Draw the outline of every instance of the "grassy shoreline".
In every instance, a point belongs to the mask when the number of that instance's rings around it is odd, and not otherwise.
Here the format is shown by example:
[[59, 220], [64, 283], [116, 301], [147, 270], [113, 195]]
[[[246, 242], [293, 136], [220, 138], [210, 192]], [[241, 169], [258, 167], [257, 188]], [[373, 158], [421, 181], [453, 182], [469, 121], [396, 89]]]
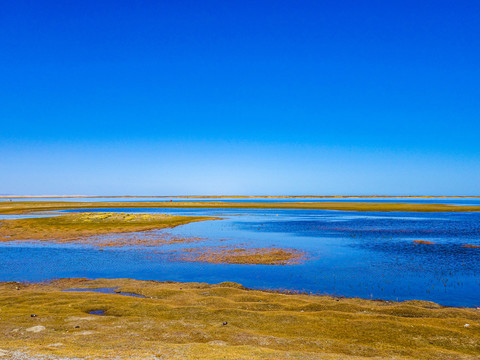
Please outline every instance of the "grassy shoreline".
[[390, 212], [394, 211], [411, 212], [475, 212], [480, 211], [480, 206], [468, 206], [437, 204], [407, 203], [383, 203], [361, 202], [324, 202], [320, 203], [302, 202], [278, 203], [230, 202], [212, 201], [194, 202], [196, 201], [174, 202], [83, 202], [57, 201], [53, 202], [45, 201], [17, 201], [13, 202], [0, 202], [0, 214], [9, 214], [13, 215], [28, 214], [41, 211], [50, 211], [80, 209], [87, 210], [97, 209], [120, 208], [124, 209], [133, 208], [203, 208], [230, 209], [309, 209], [328, 210], [351, 211], [367, 211]]
[[480, 196], [476, 195], [472, 196], [468, 195], [257, 195], [259, 196], [251, 195], [184, 195], [186, 196], [177, 195], [173, 196], [161, 195], [150, 196], [146, 195], [141, 196], [129, 195], [118, 195], [112, 196], [104, 195], [100, 196], [92, 195], [10, 195], [12, 196], [4, 195], [0, 195], [0, 199], [44, 198], [126, 198], [187, 198], [198, 199], [200, 198], [223, 199], [227, 198], [242, 199], [263, 198], [268, 199], [291, 198], [316, 198], [320, 199], [325, 198], [403, 198], [480, 198]]
[[[430, 302], [413, 301], [392, 302], [310, 295], [290, 295], [266, 291], [247, 289], [236, 283], [213, 284], [142, 281], [127, 279], [63, 279], [44, 283], [0, 282], [0, 304], [2, 320], [0, 324], [0, 347], [7, 355], [17, 350], [28, 352], [30, 356], [41, 355], [128, 359], [152, 357], [198, 359], [319, 359], [363, 359], [371, 357], [378, 359], [477, 359], [480, 352], [480, 310], [465, 308], [446, 308]], [[117, 292], [140, 294], [143, 298], [93, 292], [61, 291], [74, 288], [115, 288]], [[98, 310], [105, 311], [103, 316], [88, 314]]]
[[[220, 219], [215, 217], [185, 216], [154, 214], [104, 213], [87, 213], [81, 213], [65, 214], [58, 216], [21, 219], [16, 219], [0, 220], [0, 241], [11, 241], [28, 240], [64, 242], [69, 242], [73, 241], [82, 242], [88, 242], [90, 238], [101, 235], [123, 234], [141, 232], [175, 227], [193, 222]], [[111, 242], [116, 242], [113, 238]]]

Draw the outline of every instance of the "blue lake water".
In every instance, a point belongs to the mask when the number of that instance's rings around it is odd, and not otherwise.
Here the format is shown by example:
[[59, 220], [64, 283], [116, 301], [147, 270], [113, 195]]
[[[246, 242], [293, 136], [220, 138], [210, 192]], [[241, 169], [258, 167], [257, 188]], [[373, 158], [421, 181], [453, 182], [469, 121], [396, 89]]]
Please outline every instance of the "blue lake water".
[[[460, 246], [467, 244], [480, 245], [480, 213], [349, 212], [324, 210], [232, 209], [101, 209], [107, 211], [222, 216], [223, 220], [197, 222], [162, 231], [149, 232], [150, 236], [167, 232], [176, 237], [199, 237], [205, 239], [201, 243], [142, 248], [105, 248], [104, 252], [93, 246], [49, 243], [35, 244], [11, 242], [0, 244], [0, 281], [35, 281], [66, 277], [111, 278], [129, 278], [164, 281], [189, 281], [215, 283], [230, 280], [254, 288], [297, 290], [309, 293], [391, 300], [428, 300], [451, 306], [480, 306], [480, 248], [467, 248]], [[166, 250], [185, 247], [218, 246], [223, 245], [249, 247], [283, 247], [304, 250], [308, 255], [307, 262], [290, 266], [212, 264], [192, 263], [175, 261], [165, 254]], [[434, 245], [414, 244], [414, 240], [432, 241]]]

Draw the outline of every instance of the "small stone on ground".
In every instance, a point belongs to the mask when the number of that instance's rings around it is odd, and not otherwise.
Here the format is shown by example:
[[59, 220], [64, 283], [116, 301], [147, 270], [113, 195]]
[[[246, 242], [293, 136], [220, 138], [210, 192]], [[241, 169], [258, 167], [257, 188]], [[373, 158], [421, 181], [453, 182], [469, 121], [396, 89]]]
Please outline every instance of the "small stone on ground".
[[43, 331], [47, 329], [45, 327], [41, 325], [36, 325], [38, 326], [34, 326], [26, 329], [26, 331], [31, 332], [37, 333]]

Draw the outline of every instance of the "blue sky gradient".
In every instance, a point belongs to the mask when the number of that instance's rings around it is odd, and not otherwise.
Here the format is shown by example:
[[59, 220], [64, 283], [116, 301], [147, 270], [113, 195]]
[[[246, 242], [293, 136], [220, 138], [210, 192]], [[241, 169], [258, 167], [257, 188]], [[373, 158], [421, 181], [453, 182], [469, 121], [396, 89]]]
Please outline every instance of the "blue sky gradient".
[[22, 0], [5, 3], [0, 11], [0, 155], [0, 194], [159, 194], [455, 194], [480, 195], [480, 2], [476, 1], [146, 1], [35, 2]]

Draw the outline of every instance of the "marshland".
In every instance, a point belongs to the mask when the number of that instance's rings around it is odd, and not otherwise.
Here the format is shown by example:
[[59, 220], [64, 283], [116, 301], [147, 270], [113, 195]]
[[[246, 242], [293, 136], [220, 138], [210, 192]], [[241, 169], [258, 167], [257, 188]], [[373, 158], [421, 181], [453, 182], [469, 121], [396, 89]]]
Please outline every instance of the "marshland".
[[286, 203], [280, 199], [222, 199], [194, 201], [182, 198], [155, 202], [132, 199], [104, 202], [101, 198], [86, 202], [73, 199], [35, 201], [0, 201], [0, 278], [2, 282], [0, 295], [2, 350], [10, 357], [29, 355], [110, 357], [112, 347], [119, 358], [177, 357], [194, 358], [317, 358], [318, 354], [331, 359], [378, 357], [449, 359], [474, 358], [480, 353], [480, 207], [476, 198], [419, 199], [399, 198], [376, 202], [363, 197], [356, 202], [343, 198], [327, 202], [310, 198]]
[[480, 1], [111, 1], [16, 1], [2, 1], [0, 25], [0, 360], [144, 360], [241, 360], [325, 359], [340, 360], [480, 360], [480, 48]]

